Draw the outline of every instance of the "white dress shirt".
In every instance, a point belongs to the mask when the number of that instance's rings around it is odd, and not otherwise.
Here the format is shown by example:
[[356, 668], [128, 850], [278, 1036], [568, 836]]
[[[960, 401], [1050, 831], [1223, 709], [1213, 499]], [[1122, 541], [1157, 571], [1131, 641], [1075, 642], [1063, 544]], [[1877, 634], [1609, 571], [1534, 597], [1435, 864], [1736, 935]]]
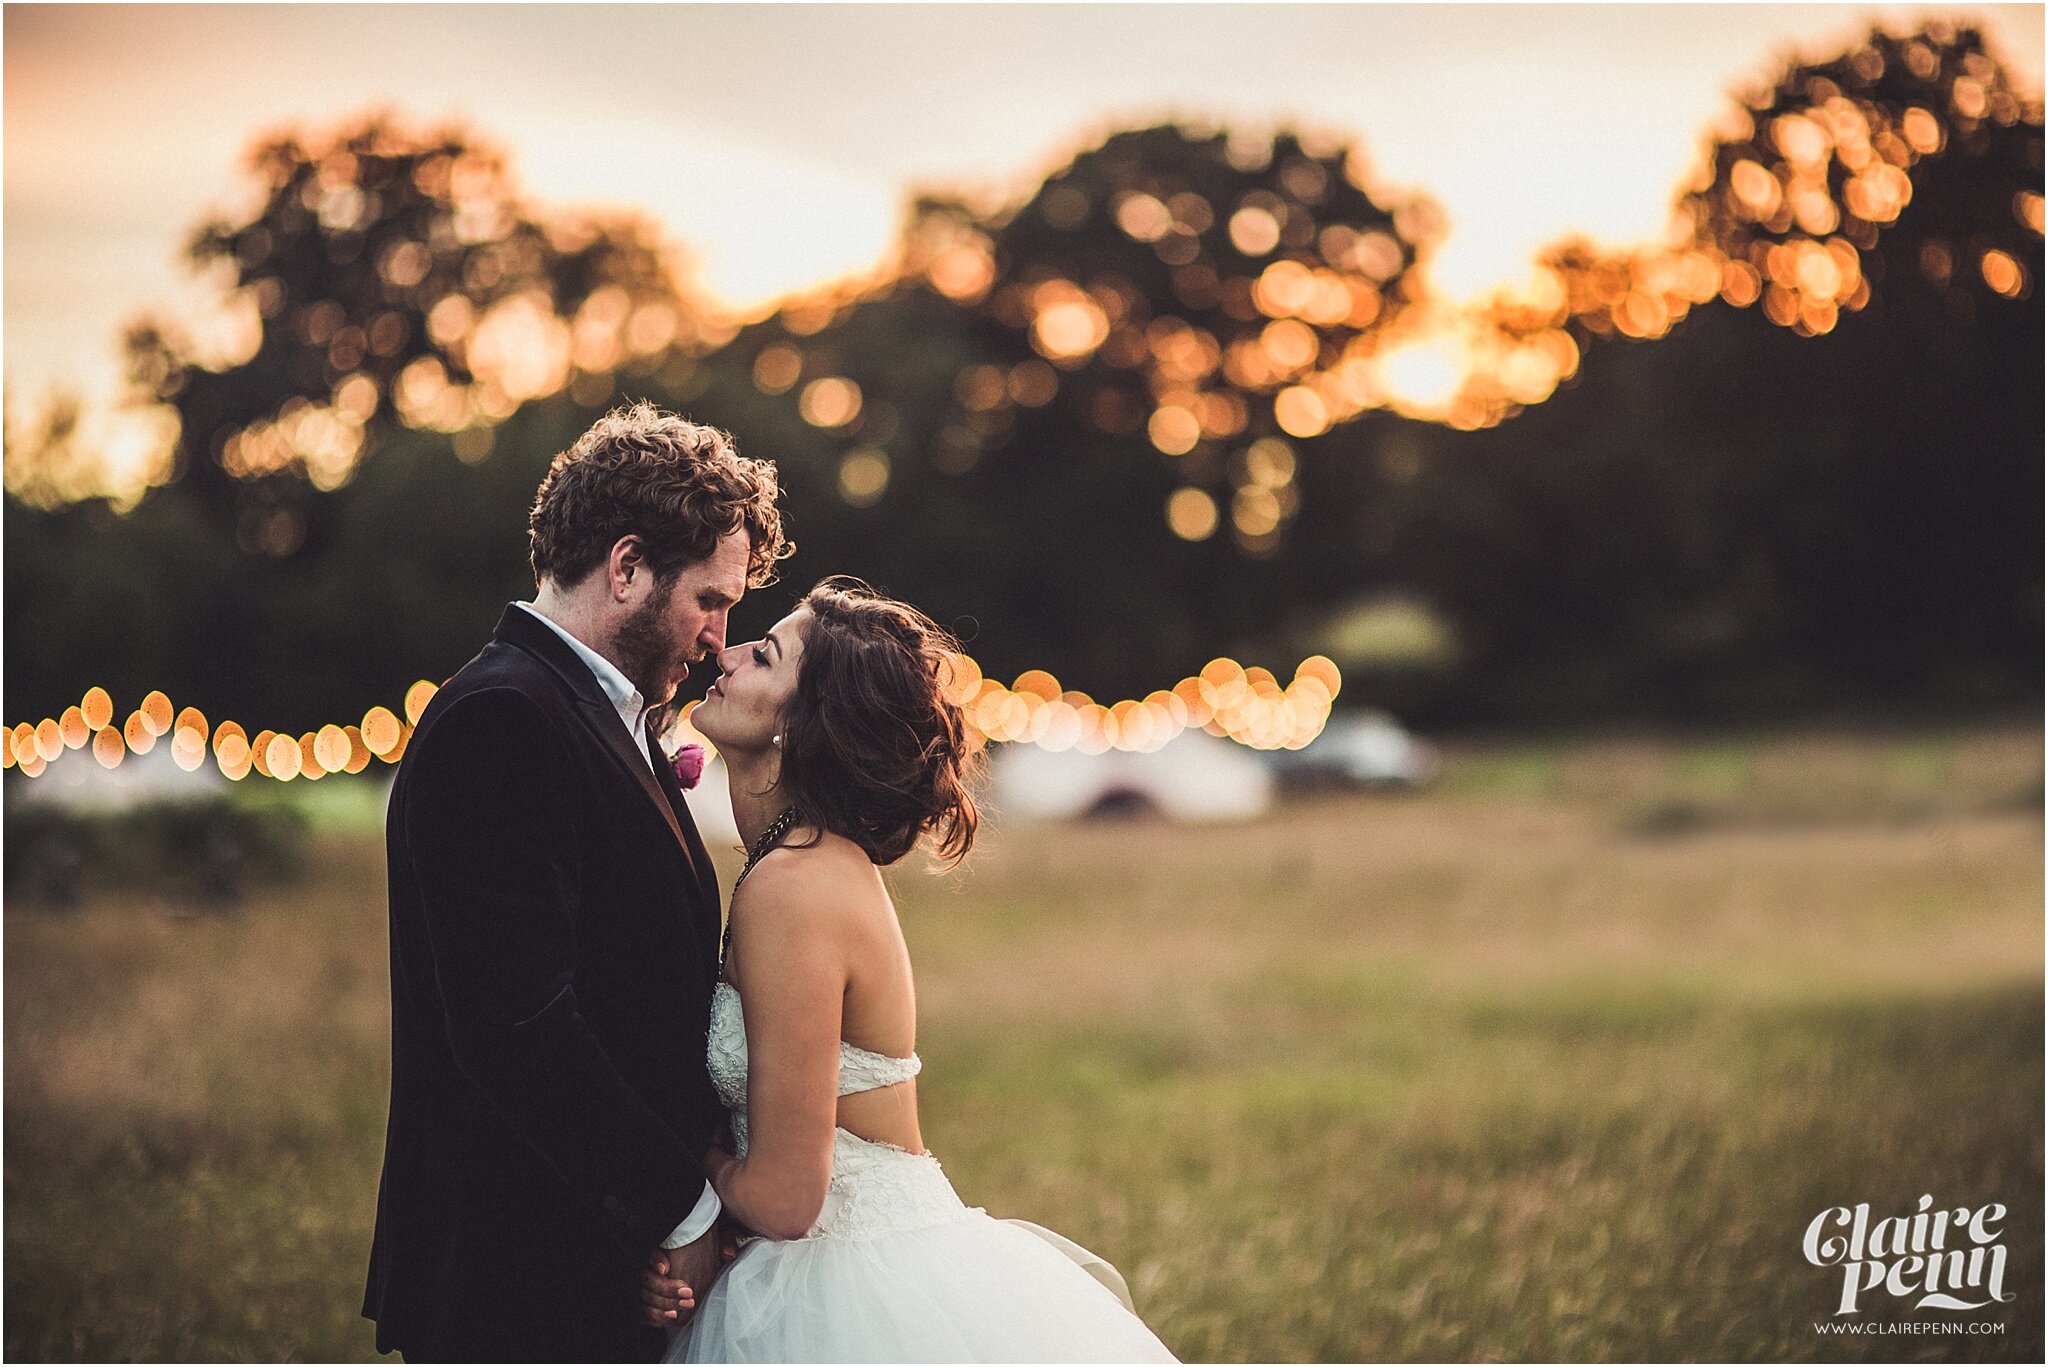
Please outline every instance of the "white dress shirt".
[[[553, 630], [592, 671], [606, 695], [616, 708], [620, 719], [636, 748], [652, 769], [653, 761], [648, 750], [644, 727], [647, 708], [643, 696], [612, 662], [591, 648], [530, 603], [520, 602], [516, 604]], [[677, 1248], [694, 1241], [708, 1231], [721, 1213], [722, 1203], [707, 1180], [696, 1206], [661, 1245], [665, 1248]]]

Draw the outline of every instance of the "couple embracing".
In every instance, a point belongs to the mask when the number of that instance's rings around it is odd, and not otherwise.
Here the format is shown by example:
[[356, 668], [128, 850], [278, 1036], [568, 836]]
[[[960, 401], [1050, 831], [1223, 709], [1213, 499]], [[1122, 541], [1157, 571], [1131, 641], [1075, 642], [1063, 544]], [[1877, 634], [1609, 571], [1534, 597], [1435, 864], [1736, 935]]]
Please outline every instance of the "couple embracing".
[[[925, 616], [849, 581], [825, 581], [757, 642], [727, 646], [727, 614], [787, 553], [772, 466], [738, 456], [722, 433], [642, 405], [609, 414], [552, 463], [529, 517], [536, 600], [508, 606], [490, 643], [435, 695], [408, 746], [387, 811], [393, 1036], [390, 1120], [364, 1313], [377, 1322], [377, 1346], [416, 1361], [1161, 1361], [1171, 1356], [1133, 1312], [1113, 1269], [1055, 1234], [964, 1206], [919, 1135], [912, 968], [881, 871], [929, 836], [942, 856], [961, 857], [977, 829], [964, 718], [941, 688], [949, 638]], [[719, 671], [692, 721], [724, 757], [746, 858], [721, 932], [721, 891], [672, 766], [650, 730], [694, 662]]]

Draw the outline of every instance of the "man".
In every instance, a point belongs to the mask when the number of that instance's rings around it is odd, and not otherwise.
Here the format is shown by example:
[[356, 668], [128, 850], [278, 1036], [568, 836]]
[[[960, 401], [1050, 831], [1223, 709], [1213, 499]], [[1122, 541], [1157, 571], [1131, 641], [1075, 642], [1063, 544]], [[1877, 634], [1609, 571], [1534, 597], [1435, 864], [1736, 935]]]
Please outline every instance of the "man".
[[377, 1347], [415, 1360], [622, 1361], [658, 1359], [665, 1335], [645, 1323], [638, 1277], [658, 1247], [668, 1247], [671, 1275], [703, 1292], [716, 1268], [717, 1201], [701, 1178], [701, 1160], [723, 1116], [705, 1068], [705, 1036], [718, 956], [720, 902], [713, 872], [672, 770], [644, 725], [647, 712], [668, 702], [691, 664], [723, 648], [728, 610], [786, 554], [772, 466], [738, 457], [722, 434], [642, 404], [609, 414], [552, 463], [529, 518], [536, 601], [509, 605], [487, 647], [441, 689], [421, 719], [396, 778], [387, 817], [393, 1012], [392, 1101], [364, 1314], [377, 1322]]

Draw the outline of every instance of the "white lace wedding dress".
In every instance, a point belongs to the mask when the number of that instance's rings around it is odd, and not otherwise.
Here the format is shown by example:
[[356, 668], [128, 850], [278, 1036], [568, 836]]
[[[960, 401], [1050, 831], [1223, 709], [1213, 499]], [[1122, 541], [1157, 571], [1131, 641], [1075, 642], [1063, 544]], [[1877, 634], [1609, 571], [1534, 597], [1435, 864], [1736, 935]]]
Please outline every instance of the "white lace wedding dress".
[[[935, 1158], [837, 1130], [828, 1193], [817, 1221], [801, 1240], [751, 1240], [719, 1279], [666, 1355], [669, 1362], [1174, 1362], [1164, 1345], [1129, 1308], [1116, 1271], [1079, 1246], [1024, 1222], [995, 1219], [962, 1203]], [[739, 994], [723, 981], [714, 991], [708, 1048], [709, 1073], [730, 1112], [738, 1153], [746, 1153], [747, 1048]], [[919, 1073], [919, 1059], [884, 1056], [842, 1042], [839, 1090], [841, 1096], [905, 1081]]]

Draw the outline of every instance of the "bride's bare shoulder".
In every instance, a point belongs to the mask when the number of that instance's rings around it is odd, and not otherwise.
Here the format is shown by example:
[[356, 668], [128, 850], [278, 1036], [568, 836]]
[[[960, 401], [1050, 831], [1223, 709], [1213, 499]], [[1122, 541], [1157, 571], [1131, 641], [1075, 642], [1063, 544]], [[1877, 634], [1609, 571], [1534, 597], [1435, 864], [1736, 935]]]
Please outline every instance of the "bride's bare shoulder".
[[734, 898], [735, 935], [744, 935], [748, 929], [805, 932], [850, 931], [863, 924], [873, 913], [877, 902], [886, 907], [888, 897], [878, 871], [856, 843], [828, 832], [813, 843], [778, 847], [762, 858], [742, 883]]

